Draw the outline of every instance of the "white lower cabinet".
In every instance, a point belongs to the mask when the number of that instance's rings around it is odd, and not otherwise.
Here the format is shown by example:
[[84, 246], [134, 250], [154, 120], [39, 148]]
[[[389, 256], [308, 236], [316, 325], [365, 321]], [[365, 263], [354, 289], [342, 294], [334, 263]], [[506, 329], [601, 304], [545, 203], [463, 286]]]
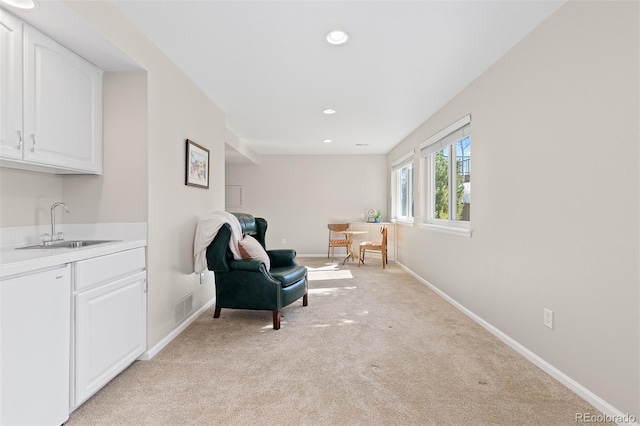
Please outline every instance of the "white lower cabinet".
[[68, 419], [69, 409], [70, 323], [71, 267], [69, 263], [58, 267], [0, 279], [0, 425], [60, 425]]
[[72, 409], [81, 404], [137, 359], [146, 349], [146, 280], [144, 248], [139, 248], [77, 262], [75, 266], [74, 318], [74, 344]]

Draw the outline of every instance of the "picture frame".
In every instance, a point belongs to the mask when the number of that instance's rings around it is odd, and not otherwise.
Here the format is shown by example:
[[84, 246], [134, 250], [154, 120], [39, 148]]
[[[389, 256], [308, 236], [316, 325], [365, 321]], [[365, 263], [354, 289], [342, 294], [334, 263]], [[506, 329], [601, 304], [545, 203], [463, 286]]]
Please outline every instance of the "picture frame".
[[209, 187], [209, 176], [210, 154], [209, 150], [187, 138], [186, 143], [186, 156], [185, 179], [185, 185], [208, 189]]

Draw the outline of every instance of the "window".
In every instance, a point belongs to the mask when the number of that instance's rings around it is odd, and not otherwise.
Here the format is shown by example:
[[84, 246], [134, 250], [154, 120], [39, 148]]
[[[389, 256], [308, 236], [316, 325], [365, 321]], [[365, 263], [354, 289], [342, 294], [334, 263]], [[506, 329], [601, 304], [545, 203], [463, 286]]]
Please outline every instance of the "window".
[[471, 139], [470, 130], [471, 116], [468, 115], [430, 138], [421, 145], [421, 165], [424, 172], [423, 184], [425, 189], [423, 226], [427, 227], [466, 235], [470, 235], [471, 187]]
[[392, 165], [392, 181], [391, 185], [392, 191], [392, 215], [395, 220], [413, 223], [414, 215], [414, 193], [413, 189], [414, 183], [414, 174], [413, 159], [415, 151], [412, 151], [394, 162]]

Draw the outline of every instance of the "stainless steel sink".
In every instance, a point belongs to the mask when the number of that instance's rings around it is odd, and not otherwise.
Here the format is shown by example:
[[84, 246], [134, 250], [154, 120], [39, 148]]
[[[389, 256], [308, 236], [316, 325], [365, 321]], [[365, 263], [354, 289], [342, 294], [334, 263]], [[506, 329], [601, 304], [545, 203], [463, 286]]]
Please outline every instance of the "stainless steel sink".
[[117, 242], [122, 240], [72, 240], [70, 241], [60, 241], [54, 242], [47, 244], [36, 245], [21, 247], [16, 248], [18, 249], [45, 249], [68, 248], [79, 248], [84, 247], [113, 242]]

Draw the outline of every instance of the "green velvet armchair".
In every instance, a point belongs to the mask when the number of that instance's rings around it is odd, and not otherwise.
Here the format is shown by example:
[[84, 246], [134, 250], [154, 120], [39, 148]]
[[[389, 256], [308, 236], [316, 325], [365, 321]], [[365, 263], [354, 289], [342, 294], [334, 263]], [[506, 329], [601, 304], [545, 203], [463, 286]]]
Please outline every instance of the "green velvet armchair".
[[[208, 247], [206, 253], [208, 269], [215, 272], [216, 301], [214, 317], [219, 319], [221, 308], [260, 310], [268, 310], [273, 312], [273, 328], [277, 331], [280, 327], [281, 310], [286, 306], [301, 298], [304, 306], [308, 306], [308, 284], [306, 267], [296, 264], [296, 251], [290, 249], [266, 250], [271, 264], [270, 270], [266, 269], [265, 263], [259, 260], [235, 260], [229, 248], [229, 241], [231, 237], [231, 226], [224, 224]], [[262, 218], [255, 218], [249, 214], [233, 213], [239, 220], [243, 234], [252, 235], [265, 249], [265, 236], [268, 222]]]

